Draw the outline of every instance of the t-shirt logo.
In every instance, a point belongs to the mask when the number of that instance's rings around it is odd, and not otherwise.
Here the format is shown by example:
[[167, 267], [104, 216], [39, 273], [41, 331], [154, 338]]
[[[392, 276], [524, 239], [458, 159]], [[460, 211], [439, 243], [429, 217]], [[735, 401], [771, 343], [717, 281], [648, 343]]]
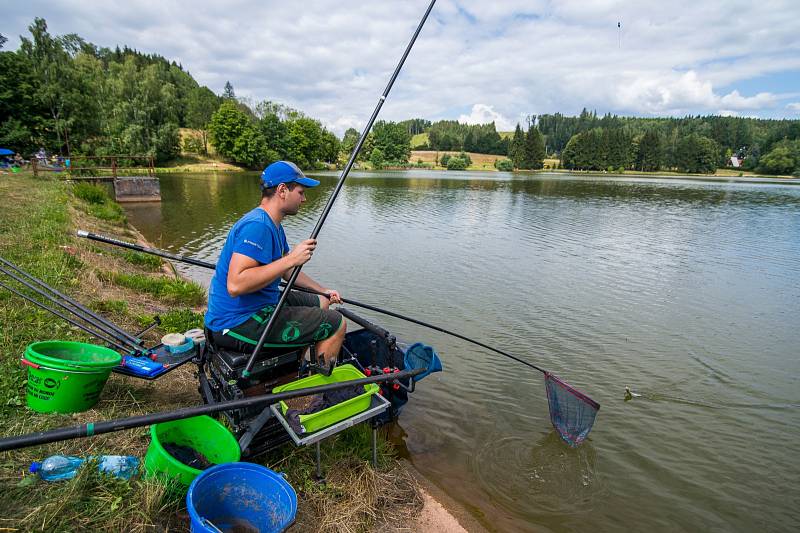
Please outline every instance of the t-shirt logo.
[[260, 250], [263, 250], [263, 247], [257, 243], [249, 240], [247, 239], [246, 238], [243, 242], [246, 244], [252, 245]]

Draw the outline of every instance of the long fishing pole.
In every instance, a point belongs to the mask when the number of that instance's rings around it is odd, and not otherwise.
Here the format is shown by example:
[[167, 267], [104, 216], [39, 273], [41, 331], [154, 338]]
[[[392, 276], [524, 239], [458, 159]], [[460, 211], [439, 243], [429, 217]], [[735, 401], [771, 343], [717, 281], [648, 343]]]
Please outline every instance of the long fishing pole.
[[86, 437], [144, 426], [230, 410], [244, 408], [262, 404], [271, 404], [297, 397], [323, 393], [348, 387], [358, 386], [390, 381], [396, 383], [403, 379], [412, 378], [428, 370], [423, 367], [391, 374], [385, 374], [278, 393], [262, 395], [206, 405], [101, 422], [91, 423], [0, 439], [0, 451], [11, 450], [54, 442]]
[[[316, 239], [343, 185], [372, 126], [421, 30], [434, 6], [436, 0], [431, 1], [415, 31], [392, 75], [367, 124], [363, 130], [343, 171], [311, 234], [309, 239]], [[282, 293], [242, 373], [243, 378], [249, 377], [253, 364], [274, 324], [284, 304], [302, 269], [302, 265], [298, 265], [293, 270], [287, 282], [286, 289]]]
[[[419, 325], [466, 341], [512, 359], [541, 372], [546, 374], [546, 371], [535, 365], [506, 352], [460, 334], [420, 320], [351, 299], [341, 298], [342, 302]], [[160, 250], [133, 244], [113, 238], [88, 232], [83, 230], [78, 230], [78, 236], [102, 242], [151, 254], [213, 270], [216, 268], [216, 264], [189, 257], [176, 255]], [[293, 290], [324, 296], [326, 294], [304, 287], [296, 286]], [[286, 281], [280, 284], [285, 285]]]
[[[142, 341], [133, 337], [118, 326], [112, 323], [103, 317], [93, 312], [75, 300], [67, 296], [41, 280], [31, 275], [4, 258], [0, 257], [0, 262], [11, 268], [28, 279], [51, 292], [75, 308], [80, 311], [80, 313], [67, 307], [53, 297], [44, 294], [27, 283], [16, 278], [17, 280], [36, 291], [87, 322], [94, 322], [92, 325], [105, 332], [117, 338], [127, 344], [140, 350]], [[8, 275], [13, 276], [8, 271], [2, 270]], [[86, 316], [90, 317], [92, 320], [87, 319]], [[81, 317], [81, 312], [85, 315]]]
[[[129, 341], [125, 336], [121, 335], [117, 328], [110, 328], [101, 323], [93, 321], [57, 299], [35, 286], [4, 268], [0, 266], [0, 271], [16, 281], [27, 287], [46, 299], [64, 309], [79, 319], [98, 329], [105, 334], [117, 339], [118, 343], [114, 345], [120, 346], [119, 342], [130, 347], [123, 350], [132, 349], [139, 352], [143, 349], [141, 345]], [[64, 316], [47, 307], [41, 306], [58, 316], [65, 319]], [[30, 279], [38, 281], [36, 278], [15, 267], [17, 271], [26, 274]], [[42, 286], [49, 287], [45, 283], [39, 282]], [[1, 258], [4, 263], [9, 263]], [[105, 339], [104, 337], [99, 337]]]
[[73, 325], [119, 349], [126, 352], [128, 350], [113, 340], [97, 332], [49, 307], [29, 296], [1, 282], [0, 283], [0, 287], [1, 287], [24, 299], [45, 310], [59, 317]]
[[77, 230], [77, 236], [129, 249], [162, 257], [169, 259], [186, 263], [214, 270], [217, 265], [189, 257], [175, 255], [159, 249], [145, 247], [137, 244], [130, 243], [111, 237], [96, 234], [83, 230]]

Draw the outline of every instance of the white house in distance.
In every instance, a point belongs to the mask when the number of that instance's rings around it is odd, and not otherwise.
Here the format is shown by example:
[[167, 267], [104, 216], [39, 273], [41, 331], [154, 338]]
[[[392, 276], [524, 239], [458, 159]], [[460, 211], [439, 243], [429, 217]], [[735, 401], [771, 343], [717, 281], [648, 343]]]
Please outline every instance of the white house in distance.
[[731, 165], [735, 168], [740, 168], [743, 162], [744, 161], [735, 156], [731, 156], [730, 161]]

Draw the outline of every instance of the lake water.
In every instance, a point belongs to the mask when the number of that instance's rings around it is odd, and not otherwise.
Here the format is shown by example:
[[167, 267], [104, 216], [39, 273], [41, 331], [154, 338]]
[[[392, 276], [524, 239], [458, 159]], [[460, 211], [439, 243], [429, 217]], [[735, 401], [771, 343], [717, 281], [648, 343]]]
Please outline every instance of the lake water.
[[[652, 179], [411, 171], [350, 176], [320, 235], [318, 251], [303, 270], [348, 297], [433, 323], [517, 355], [554, 372], [602, 404], [589, 440], [574, 450], [562, 443], [550, 425], [542, 374], [479, 347], [399, 320], [362, 312], [406, 340], [427, 342], [438, 349], [446, 370], [422, 381], [394, 431], [407, 456], [421, 472], [467, 508], [487, 528], [498, 531], [705, 531], [777, 531], [797, 528], [800, 513], [800, 186]], [[215, 262], [230, 225], [259, 201], [257, 174], [161, 176], [162, 203], [126, 206], [131, 222], [157, 247]], [[328, 173], [298, 215], [284, 221], [290, 245], [308, 237], [338, 177]], [[184, 273], [207, 285], [212, 273], [180, 264]], [[641, 396], [624, 402], [625, 385]]]

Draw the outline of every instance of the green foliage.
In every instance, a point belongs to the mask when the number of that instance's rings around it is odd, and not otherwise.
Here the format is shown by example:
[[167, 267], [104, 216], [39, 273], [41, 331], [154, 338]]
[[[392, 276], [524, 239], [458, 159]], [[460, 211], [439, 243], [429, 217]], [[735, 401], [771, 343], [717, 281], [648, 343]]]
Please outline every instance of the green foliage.
[[591, 170], [604, 170], [630, 166], [633, 152], [633, 146], [630, 138], [620, 128], [615, 129], [592, 129], [576, 135], [571, 138], [562, 153], [563, 166], [570, 169]]
[[776, 144], [774, 148], [768, 153], [761, 157], [760, 164], [758, 168], [759, 172], [768, 174], [787, 175], [800, 171], [800, 140], [785, 140]]
[[511, 160], [507, 159], [497, 159], [494, 164], [495, 168], [500, 171], [504, 171], [508, 172], [513, 171], [513, 164]]
[[385, 160], [383, 152], [380, 148], [376, 147], [372, 150], [370, 158], [370, 162], [374, 170], [378, 170], [382, 169], [385, 165]]
[[393, 164], [404, 164], [408, 161], [411, 151], [410, 144], [411, 136], [405, 127], [397, 123], [392, 122], [378, 121], [373, 125], [372, 132], [374, 139], [374, 149], [380, 149], [385, 160]]
[[711, 139], [697, 134], [692, 134], [678, 142], [676, 156], [676, 166], [679, 172], [696, 173], [712, 173], [716, 170], [718, 149], [715, 142]]
[[84, 182], [79, 182], [73, 185], [73, 195], [77, 198], [81, 199], [91, 204], [103, 204], [110, 199], [105, 187], [99, 184]]
[[531, 125], [525, 137], [524, 144], [522, 150], [522, 162], [520, 168], [531, 169], [542, 169], [543, 163], [545, 156], [545, 146], [541, 135], [538, 129], [533, 125]]
[[323, 128], [319, 122], [309, 118], [301, 117], [288, 121], [286, 124], [287, 131], [286, 144], [286, 158], [294, 162], [302, 168], [311, 168], [315, 162], [321, 160], [322, 150]]
[[450, 154], [446, 153], [439, 158], [439, 164], [444, 167], [447, 167], [449, 160], [452, 156]]
[[653, 130], [648, 130], [640, 139], [636, 145], [635, 151], [636, 155], [635, 162], [635, 166], [638, 170], [645, 171], [655, 171], [662, 167], [663, 161], [663, 148], [661, 139], [658, 133]]
[[236, 163], [252, 168], [257, 168], [263, 165], [268, 156], [266, 140], [259, 131], [255, 122], [234, 100], [226, 99], [212, 116], [208, 128], [211, 141], [216, 148], [218, 153]]
[[402, 121], [398, 123], [401, 126], [406, 129], [410, 136], [418, 135], [419, 134], [424, 133], [427, 129], [431, 127], [431, 121], [424, 119], [420, 118], [411, 119]]
[[[199, 92], [198, 84], [176, 64], [156, 55], [145, 55], [127, 48], [112, 50], [96, 47], [73, 34], [58, 36], [50, 35], [45, 20], [37, 17], [29, 27], [30, 37], [22, 37], [19, 52], [1, 54], [0, 67], [4, 74], [0, 83], [0, 102], [0, 139], [4, 142], [12, 141], [18, 152], [31, 155], [40, 145], [51, 152], [66, 154], [105, 155], [109, 154], [154, 155], [159, 162], [176, 156], [179, 151], [178, 126], [185, 126], [191, 115], [189, 108], [211, 92], [206, 89]], [[10, 89], [11, 98], [6, 101], [5, 92]]]
[[178, 332], [182, 333], [190, 329], [203, 327], [204, 319], [202, 313], [198, 313], [188, 308], [182, 308], [158, 315], [161, 321], [161, 329], [167, 332]]
[[427, 144], [432, 150], [455, 151], [462, 151], [503, 155], [508, 153], [508, 142], [502, 138], [496, 130], [494, 123], [473, 125], [464, 124], [450, 120], [444, 120], [432, 124], [427, 130], [428, 136]]
[[467, 166], [467, 162], [463, 159], [459, 157], [450, 157], [447, 161], [446, 166], [448, 170], [466, 170]]
[[472, 165], [472, 161], [470, 157], [466, 152], [463, 151], [459, 153], [457, 157], [461, 159], [465, 162], [467, 167]]
[[522, 129], [518, 123], [516, 126], [515, 131], [508, 150], [508, 155], [513, 164], [514, 168], [523, 168], [525, 155], [525, 137]]
[[208, 126], [210, 139], [219, 154], [225, 157], [233, 158], [236, 141], [250, 125], [250, 118], [239, 107], [235, 102], [229, 100], [222, 103], [218, 109], [213, 114]]
[[184, 136], [183, 141], [183, 152], [194, 154], [204, 154], [206, 150], [206, 146], [204, 145], [203, 138], [202, 134], [191, 134], [191, 133]]
[[208, 153], [208, 132], [207, 128], [213, 114], [218, 108], [220, 104], [220, 99], [211, 90], [206, 87], [195, 87], [188, 94], [185, 119], [186, 125], [199, 131], [199, 144], [192, 144], [188, 150], [185, 146], [185, 151], [207, 155]]
[[354, 128], [348, 128], [345, 133], [341, 142], [341, 152], [345, 157], [349, 157], [358, 141], [359, 137], [359, 132]]

